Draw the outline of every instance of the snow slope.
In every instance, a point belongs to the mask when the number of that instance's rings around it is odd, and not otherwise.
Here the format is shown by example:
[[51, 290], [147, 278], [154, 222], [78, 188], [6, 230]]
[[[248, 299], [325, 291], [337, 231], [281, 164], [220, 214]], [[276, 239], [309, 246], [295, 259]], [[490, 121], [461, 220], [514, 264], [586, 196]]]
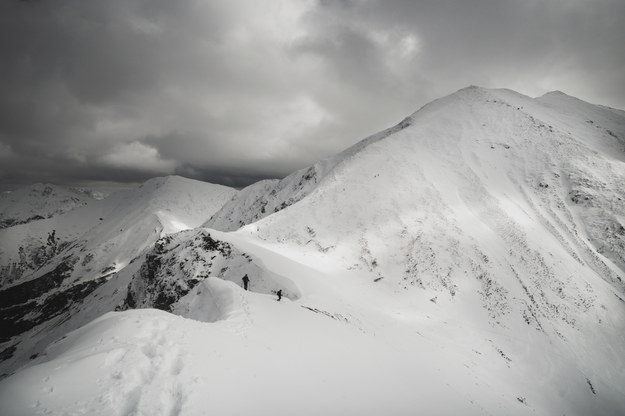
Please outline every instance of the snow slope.
[[[427, 105], [396, 126], [371, 137], [340, 154], [279, 181], [265, 181], [243, 190], [203, 225], [223, 230], [197, 229], [162, 238], [140, 258], [113, 273], [58, 329], [57, 336], [113, 309], [160, 307], [174, 315], [152, 309], [108, 313], [56, 342], [20, 372], [0, 382], [0, 401], [6, 414], [196, 415], [203, 414], [332, 414], [621, 415], [625, 406], [625, 339], [624, 240], [625, 118], [620, 111], [592, 105], [557, 92], [534, 99], [509, 91], [470, 87]], [[240, 277], [247, 272], [251, 279], [250, 291], [242, 291]], [[280, 288], [285, 296], [279, 304], [273, 292]]]
[[50, 184], [34, 184], [34, 185], [17, 189], [17, 190], [0, 193], [0, 229], [41, 219], [50, 218], [57, 215], [62, 214], [78, 207], [85, 205], [93, 199], [91, 195], [86, 191], [82, 191], [75, 189], [68, 189], [58, 186]]
[[[54, 217], [0, 230], [2, 273], [5, 284], [0, 291], [0, 351], [6, 351], [7, 359], [0, 363], [0, 374], [12, 371], [40, 349], [18, 348], [26, 338], [32, 344], [48, 338], [47, 321], [53, 319], [66, 320], [73, 303], [79, 302], [96, 287], [109, 280], [115, 272], [127, 268], [135, 258], [139, 257], [164, 235], [196, 227], [208, 218], [236, 193], [235, 189], [174, 176], [152, 179], [134, 189], [116, 193], [105, 199]], [[54, 232], [55, 239], [51, 244], [49, 236]]]
[[[618, 366], [606, 372], [603, 366], [580, 368], [579, 360], [589, 360], [596, 352], [616, 365], [621, 357], [593, 349], [585, 351], [583, 343], [567, 343], [545, 337], [535, 329], [519, 327], [507, 330], [489, 325], [482, 310], [464, 301], [456, 310], [428, 300], [425, 293], [400, 292], [364, 281], [358, 273], [327, 274], [291, 260], [265, 246], [236, 235], [210, 233], [247, 253], [254, 262], [273, 274], [294, 280], [302, 295], [276, 302], [275, 296], [244, 290], [230, 281], [214, 277], [203, 280], [180, 301], [176, 316], [152, 309], [110, 313], [54, 343], [26, 369], [0, 383], [0, 400], [7, 415], [84, 413], [96, 415], [245, 414], [300, 414], [304, 415], [385, 414], [539, 414], [619, 414], [622, 403]], [[253, 290], [257, 274], [251, 274]], [[594, 364], [603, 362], [593, 356]]]
[[[55, 267], [58, 262], [50, 261], [56, 255], [71, 256], [75, 263], [72, 277], [83, 280], [101, 276], [121, 268], [162, 235], [196, 227], [208, 218], [236, 193], [235, 189], [175, 176], [150, 180], [134, 189], [115, 193], [105, 199], [92, 202], [88, 205], [55, 217], [14, 226], [0, 231], [0, 265], [7, 280], [16, 280], [22, 276], [26, 278], [34, 272], [40, 273], [41, 266]], [[55, 230], [55, 247], [48, 245], [48, 236]], [[20, 253], [19, 247], [24, 247], [24, 253]]]

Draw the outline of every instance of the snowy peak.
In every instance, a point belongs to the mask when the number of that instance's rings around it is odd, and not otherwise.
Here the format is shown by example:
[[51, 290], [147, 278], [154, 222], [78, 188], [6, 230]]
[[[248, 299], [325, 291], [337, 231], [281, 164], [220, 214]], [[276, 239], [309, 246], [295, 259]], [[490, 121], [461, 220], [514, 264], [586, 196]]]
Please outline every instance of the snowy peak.
[[559, 90], [555, 90], [546, 93], [539, 97], [535, 98], [535, 100], [545, 104], [556, 106], [581, 105], [589, 105], [594, 106], [594, 105], [575, 97], [569, 95]]
[[[426, 287], [444, 287], [452, 297], [457, 284], [442, 277], [435, 270], [459, 270], [473, 266], [449, 263], [449, 257], [436, 260], [428, 273], [419, 272], [422, 262], [396, 258], [402, 252], [410, 260], [413, 250], [431, 250], [445, 234], [448, 241], [439, 248], [464, 246], [461, 252], [475, 252], [485, 237], [503, 247], [511, 245], [511, 234], [531, 252], [540, 252], [546, 235], [566, 253], [564, 261], [574, 261], [588, 268], [582, 274], [593, 274], [611, 285], [620, 297], [625, 293], [625, 236], [621, 232], [625, 216], [623, 180], [625, 176], [620, 134], [625, 123], [623, 118], [603, 119], [598, 129], [578, 115], [589, 105], [600, 115], [605, 109], [582, 102], [572, 111], [554, 108], [510, 90], [492, 90], [471, 86], [427, 105], [398, 125], [366, 139], [335, 157], [293, 174], [283, 180], [246, 189], [212, 218], [206, 225], [223, 230], [233, 230], [253, 222], [245, 231], [266, 241], [279, 242], [286, 236], [305, 250], [325, 254], [331, 251], [341, 252], [347, 266], [352, 262], [374, 273], [376, 279], [397, 268], [408, 270], [402, 279]], [[502, 265], [511, 262], [508, 254], [499, 252], [496, 256]], [[523, 263], [524, 276], [531, 277], [531, 265]], [[557, 274], [554, 263], [545, 270]], [[465, 235], [466, 241], [461, 243], [457, 235]]]
[[550, 97], [563, 97], [576, 98], [571, 96], [570, 96], [563, 92], [559, 90], [554, 90], [546, 93], [539, 97], [541, 99], [547, 99]]
[[236, 191], [228, 187], [185, 178], [178, 176], [169, 176], [150, 179], [133, 190], [117, 196], [119, 208], [127, 212], [125, 216], [129, 218], [138, 215], [144, 215], [149, 212], [156, 216], [163, 228], [163, 233], [168, 234], [196, 227], [205, 221], [227, 201], [235, 195]]
[[[280, 181], [262, 181], [245, 189], [207, 222], [204, 226], [226, 231], [232, 231], [280, 211], [302, 200], [319, 187], [332, 186], [338, 181], [342, 181], [345, 172], [351, 170], [354, 161], [366, 157], [367, 153], [379, 154], [382, 159], [375, 162], [382, 165], [391, 164], [396, 155], [390, 154], [394, 145], [386, 145], [387, 141], [393, 142], [398, 136], [417, 143], [408, 144], [412, 151], [417, 152], [416, 146], [428, 146], [428, 134], [409, 134], [405, 132], [416, 130], [426, 130], [432, 121], [436, 124], [431, 127], [437, 130], [436, 135], [437, 147], [443, 141], [456, 141], [458, 136], [455, 130], [445, 134], [440, 134], [440, 127], [444, 124], [456, 126], [455, 117], [460, 114], [467, 118], [479, 112], [479, 108], [488, 106], [519, 110], [526, 103], [533, 103], [532, 99], [510, 90], [492, 90], [475, 86], [470, 86], [426, 105], [394, 126], [366, 138], [335, 156], [323, 160], [308, 168], [297, 171]], [[487, 117], [492, 117], [492, 111], [487, 109]], [[403, 153], [406, 149], [401, 148], [396, 151]], [[441, 123], [441, 118], [447, 119]], [[414, 170], [408, 166], [408, 171]]]
[[[606, 158], [624, 160], [625, 118], [603, 108], [572, 98], [567, 106], [576, 111], [547, 104], [507, 89], [489, 89], [471, 86], [428, 104], [395, 126], [367, 138], [339, 154], [293, 174], [281, 181], [271, 184], [253, 185], [238, 196], [239, 203], [232, 201], [205, 225], [224, 230], [232, 230], [270, 215], [296, 203], [324, 183], [331, 183], [342, 176], [352, 162], [358, 159], [361, 153], [379, 154], [378, 166], [389, 164], [398, 156], [392, 152], [407, 153], [407, 159], [413, 155], [411, 166], [406, 166], [407, 172], [418, 171], [430, 163], [419, 164], [421, 156], [433, 150], [432, 160], [447, 161], [450, 168], [459, 162], [457, 152], [472, 152], [485, 160], [493, 159], [493, 163], [498, 164], [501, 160], [501, 154], [482, 152], [479, 143], [494, 148], [515, 146], [515, 150], [507, 153], [520, 152], [520, 156], [524, 158], [523, 152], [535, 142], [539, 143], [539, 148], [534, 150], [542, 159], [551, 158], [554, 164], [560, 165], [567, 162], [554, 160], [558, 154], [564, 156], [555, 143], [565, 143], [573, 153], [585, 158], [586, 152], [599, 152]], [[546, 140], [554, 145], [549, 148], [542, 146]], [[257, 187], [262, 187], [261, 196], [256, 195]], [[454, 153], [444, 153], [445, 147]], [[598, 121], [590, 120], [588, 114]]]

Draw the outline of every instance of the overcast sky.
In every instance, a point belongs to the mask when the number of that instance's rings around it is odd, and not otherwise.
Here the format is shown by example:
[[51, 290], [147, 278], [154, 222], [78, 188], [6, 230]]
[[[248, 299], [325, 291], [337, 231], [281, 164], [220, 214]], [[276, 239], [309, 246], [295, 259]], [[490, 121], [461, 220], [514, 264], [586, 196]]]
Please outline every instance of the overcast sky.
[[367, 136], [394, 124], [427, 102], [472, 84], [488, 87], [507, 87], [533, 97], [557, 89], [591, 102], [625, 109], [625, 0], [315, 0], [1, 0], [0, 5], [0, 185], [41, 182], [68, 184], [95, 181], [135, 182], [159, 175], [175, 174], [239, 187], [263, 178], [280, 177], [340, 151]]

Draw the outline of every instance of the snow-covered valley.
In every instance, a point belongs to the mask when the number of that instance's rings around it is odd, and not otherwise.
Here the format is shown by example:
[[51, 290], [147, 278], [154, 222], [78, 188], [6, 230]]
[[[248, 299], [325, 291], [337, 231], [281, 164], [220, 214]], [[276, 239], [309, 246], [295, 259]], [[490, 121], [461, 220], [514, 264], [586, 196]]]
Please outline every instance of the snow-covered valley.
[[[92, 202], [55, 216], [1, 229], [3, 284], [0, 288], [1, 360], [0, 413], [10, 415], [54, 414], [124, 415], [359, 414], [622, 415], [625, 408], [625, 113], [554, 92], [535, 99], [510, 91], [469, 87], [427, 105], [394, 127], [365, 139], [346, 151], [278, 181], [262, 181], [238, 192], [176, 177], [150, 180], [138, 190]], [[45, 242], [54, 229], [57, 241], [42, 265], [22, 262], [18, 251], [29, 238]], [[250, 291], [241, 288], [244, 274], [250, 277]]]

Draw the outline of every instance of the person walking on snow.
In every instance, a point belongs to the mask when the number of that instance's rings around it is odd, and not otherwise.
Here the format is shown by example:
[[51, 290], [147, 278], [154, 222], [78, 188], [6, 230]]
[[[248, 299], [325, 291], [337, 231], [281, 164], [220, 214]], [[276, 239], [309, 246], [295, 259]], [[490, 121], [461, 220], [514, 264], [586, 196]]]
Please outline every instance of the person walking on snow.
[[244, 287], [244, 290], [248, 290], [249, 277], [246, 273], [242, 279]]
[[276, 292], [276, 293], [278, 297], [278, 299], [276, 300], [280, 301], [282, 296], [282, 291], [281, 289]]

